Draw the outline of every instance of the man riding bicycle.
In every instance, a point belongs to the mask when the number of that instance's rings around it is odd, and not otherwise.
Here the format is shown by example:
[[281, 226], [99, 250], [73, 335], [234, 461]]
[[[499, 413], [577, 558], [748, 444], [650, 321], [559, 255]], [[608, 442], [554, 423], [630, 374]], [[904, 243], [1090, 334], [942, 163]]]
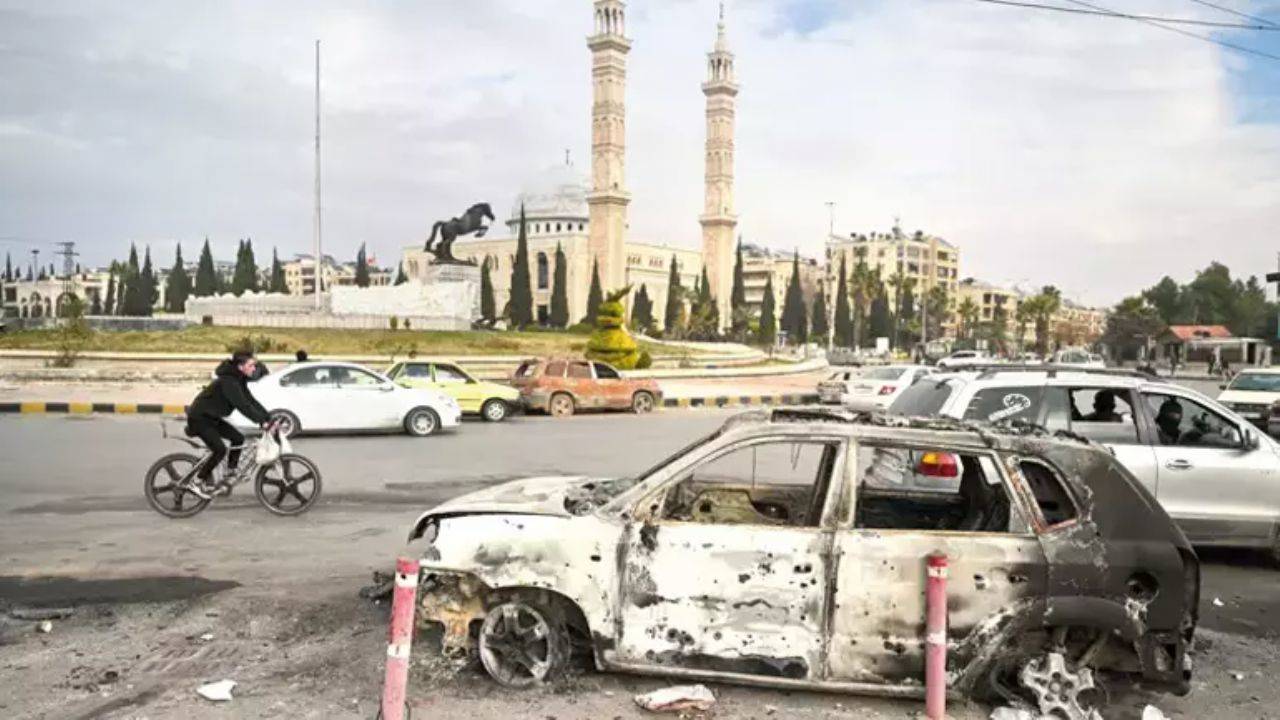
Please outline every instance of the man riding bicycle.
[[[226, 482], [216, 485], [212, 482], [212, 473], [225, 456], [232, 471], [238, 466], [245, 437], [224, 419], [234, 411], [238, 411], [247, 418], [265, 429], [269, 421], [268, 411], [250, 394], [247, 383], [261, 377], [258, 363], [252, 352], [235, 352], [231, 358], [220, 363], [215, 370], [215, 379], [198, 394], [188, 409], [186, 433], [201, 439], [209, 449], [210, 455], [197, 472], [198, 484], [191, 488], [192, 492], [205, 499], [229, 490], [231, 486]], [[230, 442], [229, 452], [225, 440]]]

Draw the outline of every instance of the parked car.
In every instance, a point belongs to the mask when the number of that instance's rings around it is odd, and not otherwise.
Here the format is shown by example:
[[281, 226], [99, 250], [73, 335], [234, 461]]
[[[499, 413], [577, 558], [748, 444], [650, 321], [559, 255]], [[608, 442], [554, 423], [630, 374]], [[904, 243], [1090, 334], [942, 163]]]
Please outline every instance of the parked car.
[[464, 370], [456, 363], [445, 360], [424, 359], [407, 361], [394, 364], [386, 373], [389, 378], [404, 387], [434, 389], [451, 397], [457, 401], [463, 413], [478, 414], [486, 421], [499, 422], [505, 419], [511, 414], [522, 409], [519, 390], [506, 385], [478, 380]]
[[1229, 383], [1221, 385], [1222, 392], [1218, 397], [1218, 401], [1261, 428], [1266, 429], [1271, 415], [1270, 408], [1280, 401], [1280, 368], [1242, 369]]
[[982, 351], [974, 350], [958, 350], [937, 361], [937, 367], [944, 370], [957, 370], [972, 366], [992, 364], [999, 361]]
[[1091, 368], [1105, 368], [1106, 364], [1102, 356], [1082, 349], [1074, 348], [1060, 350], [1054, 353], [1050, 362], [1055, 365], [1072, 366]]
[[[280, 424], [281, 431], [290, 436], [305, 431], [364, 431], [401, 429], [411, 435], [426, 436], [460, 424], [461, 411], [455, 399], [435, 390], [402, 387], [381, 374], [356, 364], [337, 362], [307, 362], [289, 366], [252, 383], [249, 390]], [[236, 411], [230, 418], [232, 424], [242, 427], [257, 427]]]
[[1267, 549], [1280, 562], [1280, 445], [1232, 410], [1189, 388], [1134, 373], [1050, 367], [1044, 370], [991, 370], [978, 374], [937, 375], [913, 385], [890, 407], [891, 412], [915, 416], [942, 416], [998, 422], [1022, 421], [1054, 431], [1065, 431], [1105, 444], [1119, 460], [1154, 495], [1195, 544]]
[[1082, 717], [1094, 670], [1142, 677], [1144, 685], [1185, 694], [1190, 685], [1189, 647], [1197, 621], [1199, 563], [1187, 540], [1140, 482], [1097, 444], [1032, 432], [1010, 433], [972, 423], [886, 419], [816, 406], [745, 413], [645, 472], [628, 478], [544, 477], [510, 482], [456, 498], [420, 515], [409, 535], [421, 553], [421, 623], [444, 626], [443, 649], [452, 658], [476, 653], [493, 680], [512, 687], [543, 682], [566, 669], [576, 649], [602, 670], [632, 671], [720, 681], [900, 696], [921, 691], [924, 662], [926, 556], [939, 551], [949, 557], [948, 689], [985, 698], [1015, 696], [1034, 707], [1056, 702], [1064, 717]]
[[841, 404], [852, 409], [866, 411], [887, 409], [898, 395], [917, 380], [934, 372], [933, 368], [920, 365], [888, 365], [888, 366], [864, 368], [858, 371], [838, 370], [827, 379], [819, 383], [817, 388], [821, 403]]
[[657, 383], [650, 378], [627, 378], [607, 363], [570, 358], [528, 359], [520, 365], [513, 375], [511, 383], [519, 392], [525, 408], [549, 413], [554, 416], [569, 416], [582, 409], [629, 409], [636, 413], [647, 413], [661, 405], [662, 393]]

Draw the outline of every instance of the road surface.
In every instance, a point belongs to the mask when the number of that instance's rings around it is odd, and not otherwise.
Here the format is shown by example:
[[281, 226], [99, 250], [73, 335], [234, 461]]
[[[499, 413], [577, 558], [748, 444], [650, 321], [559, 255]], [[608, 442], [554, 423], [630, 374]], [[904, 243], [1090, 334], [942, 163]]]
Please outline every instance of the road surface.
[[[0, 716], [19, 718], [372, 718], [377, 708], [387, 609], [357, 599], [356, 591], [400, 552], [410, 524], [425, 507], [469, 490], [526, 474], [634, 474], [721, 424], [729, 411], [688, 411], [641, 416], [593, 415], [565, 419], [521, 418], [499, 425], [469, 422], [456, 432], [426, 439], [392, 436], [301, 438], [295, 446], [324, 470], [324, 500], [300, 518], [276, 518], [256, 505], [246, 484], [229, 500], [190, 520], [168, 520], [149, 510], [141, 494], [142, 474], [153, 460], [178, 445], [161, 437], [156, 417], [0, 417], [0, 605], [78, 605], [75, 615], [54, 621], [51, 634], [37, 634], [31, 621], [0, 620]], [[1216, 552], [1206, 556], [1202, 614], [1208, 648], [1198, 657], [1196, 691], [1187, 699], [1156, 697], [1154, 701], [1173, 717], [1280, 718], [1280, 689], [1273, 687], [1280, 616], [1280, 572], [1256, 554]], [[426, 648], [419, 648], [412, 682], [418, 717], [452, 717], [462, 702], [471, 717], [639, 718], [630, 695], [668, 684], [661, 680], [584, 673], [554, 687], [519, 693], [500, 691], [478, 672], [446, 673]], [[919, 705], [835, 695], [781, 692], [717, 686], [717, 717], [907, 718]], [[194, 694], [197, 685], [224, 677], [240, 683], [231, 707], [215, 707]], [[1108, 718], [1135, 717], [1146, 698], [1128, 691]], [[961, 720], [987, 717], [984, 708], [962, 706], [951, 713]]]

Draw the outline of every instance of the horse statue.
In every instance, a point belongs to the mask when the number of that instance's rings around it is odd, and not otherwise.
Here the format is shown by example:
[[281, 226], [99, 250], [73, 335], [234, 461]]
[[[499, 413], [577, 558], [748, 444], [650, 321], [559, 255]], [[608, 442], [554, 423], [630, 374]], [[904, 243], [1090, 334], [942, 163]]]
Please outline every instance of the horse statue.
[[[493, 221], [495, 218], [488, 203], [479, 203], [470, 207], [462, 216], [434, 223], [431, 234], [424, 247], [424, 251], [432, 253], [435, 257], [435, 264], [473, 264], [458, 259], [452, 253], [452, 245], [459, 236], [474, 233], [476, 237], [483, 237], [489, 228], [484, 223], [484, 218]], [[441, 237], [437, 243], [437, 233]]]

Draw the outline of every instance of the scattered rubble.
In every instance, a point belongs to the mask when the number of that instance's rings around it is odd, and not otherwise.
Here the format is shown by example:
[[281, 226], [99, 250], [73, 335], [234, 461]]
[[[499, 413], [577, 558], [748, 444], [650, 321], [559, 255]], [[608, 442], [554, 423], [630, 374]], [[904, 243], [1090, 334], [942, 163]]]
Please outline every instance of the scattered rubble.
[[238, 684], [233, 680], [223, 680], [207, 684], [202, 686], [197, 689], [198, 694], [208, 700], [216, 702], [224, 702], [232, 700], [232, 689]]
[[1219, 598], [1215, 597], [1211, 603], [1216, 607], [1224, 607], [1225, 603]]
[[75, 612], [75, 608], [14, 608], [9, 611], [9, 615], [14, 619], [30, 621], [45, 621], [59, 619], [63, 619], [72, 616]]
[[704, 685], [694, 685], [669, 687], [636, 696], [635, 701], [641, 708], [653, 712], [676, 712], [684, 710], [695, 710], [702, 711], [709, 710], [715, 703], [715, 698], [711, 691]]
[[37, 631], [41, 633], [45, 634], [52, 633], [53, 625], [51, 621], [46, 620], [39, 623], [36, 627]]

